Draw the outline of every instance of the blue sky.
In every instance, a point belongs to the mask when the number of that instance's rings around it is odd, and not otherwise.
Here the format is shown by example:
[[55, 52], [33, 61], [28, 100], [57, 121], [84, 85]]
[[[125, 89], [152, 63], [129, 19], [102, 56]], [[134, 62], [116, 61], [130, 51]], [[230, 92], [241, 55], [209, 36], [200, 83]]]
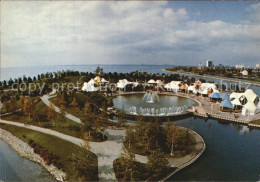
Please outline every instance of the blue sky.
[[209, 59], [213, 60], [215, 64], [233, 65], [243, 63], [249, 66], [253, 66], [260, 61], [260, 2], [222, 2], [197, 1], [183, 2], [175, 1], [171, 2], [153, 1], [108, 2], [96, 1], [92, 2], [78, 1], [61, 2], [45, 1], [40, 2], [32, 1], [1, 1], [1, 67], [49, 65], [94, 64], [157, 64], [196, 65]]

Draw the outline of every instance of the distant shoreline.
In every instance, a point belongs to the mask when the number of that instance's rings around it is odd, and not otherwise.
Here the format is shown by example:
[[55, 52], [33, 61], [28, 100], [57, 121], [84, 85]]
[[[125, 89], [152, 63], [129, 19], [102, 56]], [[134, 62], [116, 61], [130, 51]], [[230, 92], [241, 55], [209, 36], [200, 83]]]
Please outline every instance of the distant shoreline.
[[242, 80], [234, 78], [230, 78], [218, 76], [204, 75], [200, 75], [195, 73], [185, 72], [181, 72], [171, 71], [164, 69], [162, 69], [162, 71], [170, 73], [174, 73], [186, 75], [192, 76], [196, 76], [204, 78], [208, 78], [213, 79], [223, 80], [231, 82], [235, 82], [245, 84], [249, 84], [260, 87], [260, 83], [258, 83], [248, 80]]

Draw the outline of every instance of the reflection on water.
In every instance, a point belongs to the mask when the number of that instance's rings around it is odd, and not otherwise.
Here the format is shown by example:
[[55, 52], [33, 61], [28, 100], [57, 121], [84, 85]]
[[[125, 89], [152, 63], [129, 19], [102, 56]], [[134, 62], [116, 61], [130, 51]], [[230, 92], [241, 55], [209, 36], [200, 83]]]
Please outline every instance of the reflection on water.
[[53, 182], [55, 181], [47, 171], [38, 164], [30, 161], [21, 157], [14, 151], [7, 144], [1, 140], [0, 141], [0, 180], [5, 181], [36, 181], [36, 180], [40, 182]]

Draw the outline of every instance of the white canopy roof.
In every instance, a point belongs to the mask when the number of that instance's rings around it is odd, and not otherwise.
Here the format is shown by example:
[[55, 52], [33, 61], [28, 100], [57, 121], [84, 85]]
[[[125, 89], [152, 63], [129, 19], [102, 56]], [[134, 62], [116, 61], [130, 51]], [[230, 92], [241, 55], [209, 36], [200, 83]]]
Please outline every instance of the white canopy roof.
[[93, 92], [93, 91], [97, 91], [98, 89], [98, 88], [93, 86], [95, 85], [91, 83], [84, 82], [82, 89], [82, 91]]
[[155, 80], [151, 79], [147, 82], [150, 84], [152, 84], [156, 83]]
[[[93, 78], [87, 83], [91, 84], [95, 84], [96, 83], [94, 79]], [[84, 82], [84, 84], [85, 84], [85, 83]]]
[[164, 86], [166, 89], [170, 89], [177, 90], [179, 89], [179, 84], [181, 84], [181, 81], [171, 81], [171, 82], [167, 84]]
[[247, 102], [244, 106], [245, 109], [252, 110], [256, 110], [257, 108], [254, 103], [250, 102]]
[[257, 96], [252, 89], [247, 89], [244, 93], [244, 94], [249, 102], [254, 102], [257, 97]]
[[125, 79], [121, 80], [119, 80], [117, 84], [116, 83], [117, 87], [118, 88], [122, 88], [120, 89], [125, 88], [126, 85], [130, 83], [131, 82], [129, 82]]
[[188, 87], [188, 90], [191, 91], [195, 90], [195, 86], [193, 85], [192, 85]]
[[101, 80], [102, 83], [107, 83], [108, 81], [103, 78]]
[[202, 88], [209, 89], [210, 88], [214, 90], [217, 90], [217, 88], [215, 84], [213, 83], [202, 83], [200, 87]]
[[232, 94], [231, 92], [230, 99], [235, 98], [239, 98], [244, 94], [242, 93], [233, 92]]
[[251, 115], [255, 115], [257, 112], [257, 108], [254, 103], [250, 102], [246, 103], [248, 104], [245, 104], [242, 110], [242, 115], [249, 115], [247, 114]]
[[238, 98], [236, 98], [232, 101], [230, 102], [234, 105], [242, 106], [241, 105], [241, 104]]

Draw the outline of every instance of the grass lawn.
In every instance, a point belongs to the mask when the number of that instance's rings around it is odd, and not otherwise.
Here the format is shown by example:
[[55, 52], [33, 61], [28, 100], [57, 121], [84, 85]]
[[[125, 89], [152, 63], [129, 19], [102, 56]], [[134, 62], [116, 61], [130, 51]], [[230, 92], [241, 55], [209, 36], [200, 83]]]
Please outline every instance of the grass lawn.
[[[148, 178], [148, 181], [157, 181], [161, 179], [172, 172], [175, 168], [170, 167], [166, 167], [162, 170], [164, 171], [156, 177], [153, 177], [154, 172], [148, 169], [145, 163], [135, 162], [136, 168], [137, 168], [136, 172], [133, 173], [133, 181], [146, 181]], [[113, 162], [113, 166], [117, 180], [120, 181], [130, 181], [130, 176], [125, 177], [123, 173], [124, 170], [123, 169], [121, 163], [120, 158], [118, 158]]]
[[[3, 119], [17, 122], [24, 123], [25, 121], [30, 124], [33, 125], [46, 128], [49, 128], [56, 131], [72, 136], [80, 138], [82, 137], [81, 126], [81, 124], [68, 119], [67, 118], [63, 119], [56, 113], [56, 115], [53, 119], [53, 122], [50, 120], [42, 113], [43, 114], [40, 119], [41, 121], [39, 122], [32, 118], [32, 120], [30, 121], [28, 121], [28, 116], [24, 115], [23, 112], [19, 112], [8, 116], [3, 117]], [[47, 106], [41, 101], [40, 101], [36, 104], [36, 108], [37, 108], [42, 112], [44, 112], [44, 108]], [[54, 121], [54, 125], [53, 127], [53, 123]]]
[[252, 124], [256, 124], [260, 125], [260, 120], [257, 120], [249, 122]]
[[[53, 136], [42, 133], [28, 129], [4, 124], [0, 124], [0, 128], [4, 129], [10, 132], [15, 136], [27, 143], [29, 143], [29, 139], [33, 140], [39, 144], [50, 152], [60, 157], [59, 159], [61, 164], [63, 164], [63, 168], [62, 169], [66, 172], [68, 180], [76, 180], [74, 177], [75, 172], [74, 172], [72, 167], [70, 165], [69, 157], [70, 157], [72, 153], [73, 153], [77, 154], [80, 149], [80, 147], [72, 143]], [[98, 179], [97, 156], [93, 153], [90, 152], [92, 156], [92, 157], [90, 162], [94, 164], [94, 169], [88, 172], [91, 174], [91, 178], [93, 181], [98, 180]]]
[[[74, 108], [70, 106], [66, 106], [65, 110], [66, 112], [75, 116], [79, 118], [83, 118], [84, 116], [83, 110], [82, 112], [80, 109], [74, 109]], [[56, 97], [52, 97], [54, 98], [50, 98], [49, 101], [51, 101], [55, 106], [59, 107], [59, 105]]]
[[[186, 129], [179, 128], [179, 140], [178, 145], [179, 147], [174, 149], [174, 154], [174, 158], [180, 158], [185, 156], [195, 151], [196, 147], [196, 139], [191, 135], [187, 135], [189, 136], [188, 139], [189, 143], [188, 144], [185, 142], [186, 138]], [[138, 141], [138, 139], [135, 139], [135, 142], [131, 143], [131, 147], [129, 149], [128, 147], [128, 143], [125, 139], [123, 143], [125, 148], [131, 152], [136, 154], [143, 155], [149, 155], [149, 151], [146, 150], [146, 146], [141, 142]], [[173, 156], [170, 155], [170, 149], [166, 144], [166, 139], [160, 142], [159, 141], [159, 146], [162, 151], [166, 156], [168, 158], [173, 157]]]

